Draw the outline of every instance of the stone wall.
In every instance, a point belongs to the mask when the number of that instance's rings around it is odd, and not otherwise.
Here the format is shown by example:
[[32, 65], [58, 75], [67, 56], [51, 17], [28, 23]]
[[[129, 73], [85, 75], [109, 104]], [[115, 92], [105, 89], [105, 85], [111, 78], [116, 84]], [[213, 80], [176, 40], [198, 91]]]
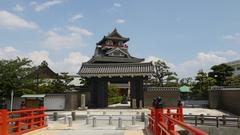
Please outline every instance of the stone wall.
[[65, 108], [67, 110], [73, 110], [77, 109], [80, 105], [79, 99], [78, 92], [74, 92], [72, 91], [70, 92], [66, 92]]
[[230, 88], [216, 87], [209, 90], [209, 106], [210, 108], [214, 108], [223, 109], [230, 112], [234, 114], [240, 115], [240, 88]]
[[178, 88], [172, 87], [147, 87], [145, 88], [144, 89], [144, 105], [145, 107], [152, 106], [153, 99], [159, 96], [163, 99], [163, 103], [165, 107], [176, 107], [177, 105], [177, 103], [180, 98], [180, 92]]
[[68, 110], [74, 110], [79, 109], [77, 108], [81, 106], [81, 94], [84, 94], [86, 99], [85, 104], [86, 102], [86, 106], [88, 106], [90, 102], [90, 92], [84, 91], [73, 91], [69, 92], [66, 92], [66, 100], [65, 109]]

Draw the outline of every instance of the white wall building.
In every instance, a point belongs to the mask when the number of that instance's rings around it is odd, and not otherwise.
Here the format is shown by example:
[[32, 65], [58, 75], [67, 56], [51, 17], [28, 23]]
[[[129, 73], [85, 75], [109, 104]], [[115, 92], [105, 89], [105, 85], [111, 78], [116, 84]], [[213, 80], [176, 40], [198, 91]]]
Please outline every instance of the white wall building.
[[234, 69], [233, 73], [235, 74], [233, 75], [240, 75], [240, 60], [235, 60], [237, 61], [234, 61], [226, 63], [226, 64], [230, 66]]

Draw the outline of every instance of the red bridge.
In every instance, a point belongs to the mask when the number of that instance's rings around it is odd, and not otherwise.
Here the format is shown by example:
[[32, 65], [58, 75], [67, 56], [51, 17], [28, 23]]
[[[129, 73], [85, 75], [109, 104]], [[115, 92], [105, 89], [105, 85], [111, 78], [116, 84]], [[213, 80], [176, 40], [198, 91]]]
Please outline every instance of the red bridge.
[[47, 115], [44, 113], [45, 109], [44, 107], [39, 107], [41, 108], [22, 109], [17, 111], [10, 112], [6, 109], [0, 109], [0, 135], [19, 135], [38, 129], [42, 128], [47, 126], [46, 121], [46, 119], [45, 119]]
[[183, 117], [183, 108], [181, 102], [178, 103], [178, 107], [176, 108], [163, 108], [163, 106], [161, 103], [161, 99], [159, 98], [153, 102], [153, 107], [150, 108], [151, 112], [151, 114], [149, 114], [149, 124], [148, 129], [151, 133], [153, 135], [180, 135], [180, 133], [176, 130], [184, 130], [187, 132], [192, 134], [193, 135], [209, 135], [204, 132], [200, 130], [195, 128], [188, 124], [184, 122]]

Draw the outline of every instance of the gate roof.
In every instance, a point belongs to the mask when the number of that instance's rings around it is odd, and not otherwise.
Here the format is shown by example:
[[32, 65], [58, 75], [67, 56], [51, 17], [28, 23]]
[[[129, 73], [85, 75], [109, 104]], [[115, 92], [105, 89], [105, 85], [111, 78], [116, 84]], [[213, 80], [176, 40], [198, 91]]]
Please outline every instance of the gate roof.
[[83, 64], [79, 72], [80, 76], [83, 77], [124, 77], [128, 76], [132, 77], [137, 76], [150, 76], [154, 73], [154, 69], [152, 63], [103, 63], [100, 64], [96, 63], [83, 63]]

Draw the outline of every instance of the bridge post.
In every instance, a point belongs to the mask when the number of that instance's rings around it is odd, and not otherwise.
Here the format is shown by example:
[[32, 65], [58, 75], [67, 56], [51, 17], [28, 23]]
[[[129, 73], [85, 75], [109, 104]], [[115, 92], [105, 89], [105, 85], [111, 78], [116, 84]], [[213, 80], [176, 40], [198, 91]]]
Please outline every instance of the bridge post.
[[237, 122], [237, 127], [240, 128], [240, 117], [238, 117]]
[[8, 110], [6, 109], [2, 109], [0, 110], [0, 114], [2, 121], [1, 125], [2, 125], [0, 129], [1, 129], [0, 134], [3, 135], [8, 135]]
[[155, 134], [158, 135], [160, 134], [161, 130], [161, 129], [158, 125], [159, 122], [163, 122], [162, 113], [163, 115], [163, 106], [161, 97], [157, 97], [153, 102], [154, 110], [155, 114], [154, 112], [155, 117], [154, 126]]
[[174, 131], [174, 124], [169, 118], [167, 124], [168, 122], [168, 131]]
[[56, 112], [54, 112], [53, 115], [53, 121], [57, 121], [58, 117], [58, 113]]
[[197, 126], [198, 122], [198, 116], [196, 116], [198, 115], [194, 116], [195, 120], [195, 126]]
[[[153, 107], [150, 108], [151, 112], [151, 114], [149, 118], [149, 127], [153, 135], [175, 135], [179, 134], [178, 131], [175, 131], [175, 125], [177, 125], [181, 127], [190, 133], [194, 134], [195, 135], [207, 135], [206, 133], [202, 132], [202, 131], [192, 127], [184, 122], [183, 121], [183, 110], [182, 105], [180, 100], [178, 103], [178, 107], [176, 108], [163, 108], [162, 100], [160, 97], [153, 99]], [[197, 124], [197, 115], [195, 118], [195, 124]], [[174, 110], [177, 109], [177, 112], [175, 113], [171, 110]], [[167, 112], [164, 111], [166, 110]]]
[[8, 135], [8, 114], [7, 105], [5, 101], [5, 98], [2, 98], [0, 101], [0, 116], [2, 120], [1, 125], [2, 125], [0, 129], [0, 134], [3, 135]]
[[179, 120], [183, 122], [184, 121], [183, 116], [183, 106], [181, 100], [179, 100], [177, 105], [178, 107], [177, 112], [179, 116]]
[[224, 127], [226, 124], [226, 115], [223, 115], [222, 118], [222, 122]]

